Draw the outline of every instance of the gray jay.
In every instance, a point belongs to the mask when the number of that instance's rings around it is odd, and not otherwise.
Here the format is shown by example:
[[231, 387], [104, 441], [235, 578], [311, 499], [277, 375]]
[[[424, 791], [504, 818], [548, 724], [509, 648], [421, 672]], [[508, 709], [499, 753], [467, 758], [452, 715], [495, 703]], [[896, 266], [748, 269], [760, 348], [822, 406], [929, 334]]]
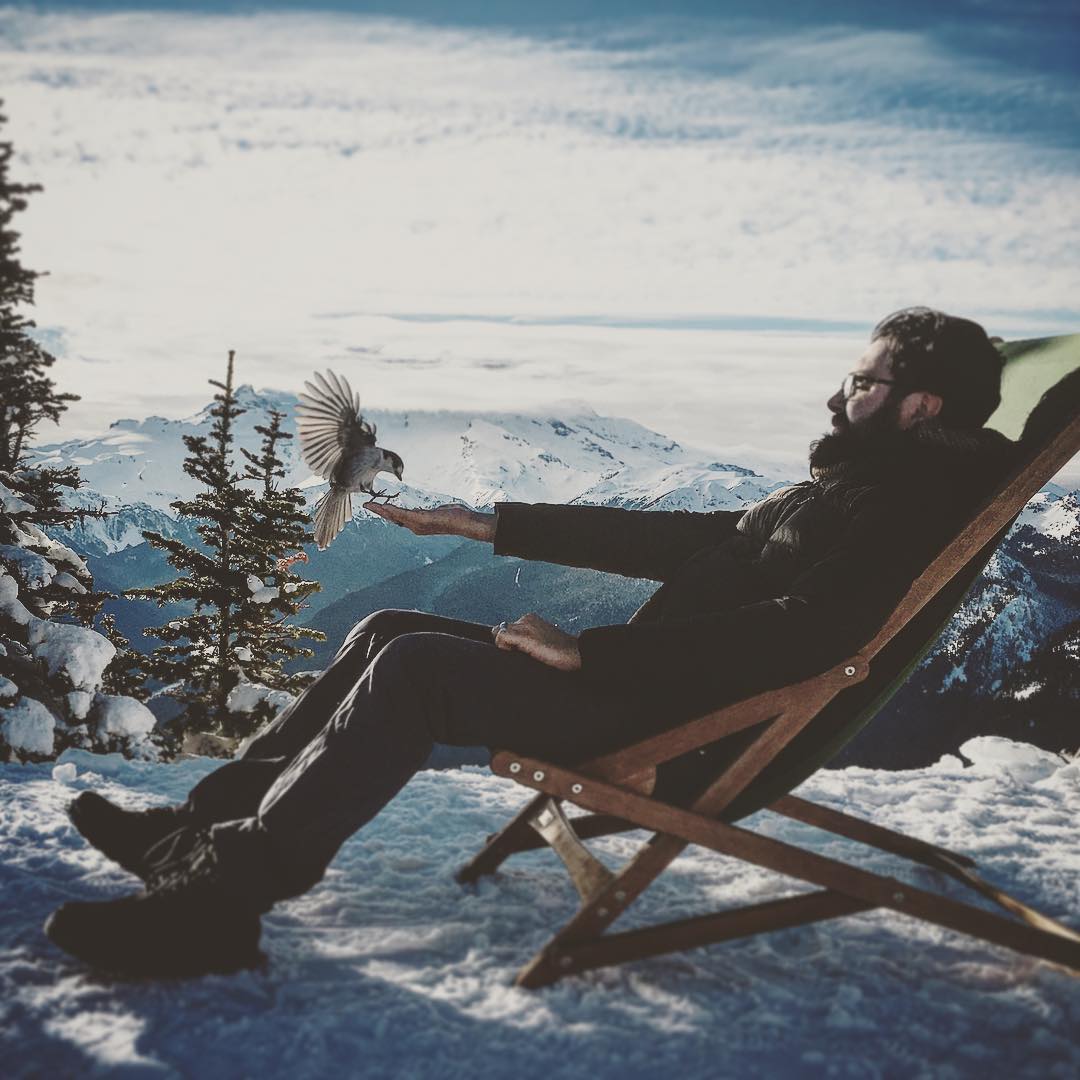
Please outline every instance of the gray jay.
[[346, 380], [328, 370], [325, 377], [316, 371], [313, 382], [305, 382], [306, 393], [299, 394], [298, 423], [302, 458], [315, 473], [330, 481], [329, 491], [320, 499], [315, 511], [315, 540], [319, 550], [324, 550], [352, 517], [351, 493], [358, 492], [389, 498], [395, 497], [373, 489], [372, 483], [380, 471], [391, 472], [400, 480], [403, 472], [403, 461], [399, 455], [376, 446], [376, 427], [364, 420], [360, 412], [359, 395], [354, 395]]

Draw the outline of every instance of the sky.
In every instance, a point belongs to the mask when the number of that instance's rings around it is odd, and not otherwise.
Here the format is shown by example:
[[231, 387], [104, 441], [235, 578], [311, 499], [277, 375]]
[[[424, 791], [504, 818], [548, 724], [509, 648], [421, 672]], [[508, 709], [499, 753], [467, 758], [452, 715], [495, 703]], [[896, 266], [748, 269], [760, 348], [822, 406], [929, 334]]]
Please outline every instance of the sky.
[[40, 442], [98, 433], [117, 417], [186, 416], [199, 409], [233, 348], [241, 382], [295, 392], [316, 366], [344, 372], [371, 407], [554, 410], [572, 400], [736, 459], [741, 450], [788, 472], [804, 468], [806, 444], [826, 427], [824, 402], [863, 349], [871, 326], [886, 312], [921, 302], [981, 320], [990, 333], [1013, 339], [1080, 330], [1080, 24], [1071, 2], [764, 3], [613, 3], [523, 5], [415, 0], [396, 4], [37, 4], [0, 7], [0, 84], [18, 179], [45, 185], [17, 220], [24, 264], [42, 271], [34, 314], [61, 388], [83, 396]]

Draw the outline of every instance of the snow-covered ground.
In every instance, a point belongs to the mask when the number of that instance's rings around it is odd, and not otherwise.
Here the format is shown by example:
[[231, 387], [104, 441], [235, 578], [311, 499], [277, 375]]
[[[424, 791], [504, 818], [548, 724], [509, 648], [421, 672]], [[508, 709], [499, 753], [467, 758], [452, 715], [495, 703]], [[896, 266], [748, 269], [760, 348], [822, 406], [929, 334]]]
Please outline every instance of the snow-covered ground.
[[[43, 918], [64, 899], [120, 896], [135, 882], [81, 842], [63, 811], [75, 791], [92, 788], [133, 807], [178, 798], [215, 764], [204, 758], [168, 766], [68, 750], [58, 781], [51, 765], [0, 766], [0, 878], [4, 897], [0, 951], [0, 1037], [4, 1074], [235, 1077], [639, 1077], [1075, 1077], [1080, 1071], [1080, 980], [1062, 969], [899, 917], [874, 913], [593, 973], [532, 994], [512, 988], [513, 973], [576, 906], [560, 866], [546, 852], [517, 857], [478, 887], [460, 888], [452, 873], [524, 798], [521, 789], [478, 768], [420, 774], [372, 825], [345, 846], [324, 882], [309, 895], [276, 908], [265, 920], [266, 970], [186, 981], [117, 981], [94, 973], [55, 950], [41, 934]], [[821, 773], [801, 789], [805, 796], [975, 855], [987, 877], [1073, 926], [1080, 926], [1080, 766], [1005, 740], [981, 739], [965, 745], [973, 769], [949, 757], [931, 769], [893, 774], [856, 769]], [[685, 856], [627, 915], [627, 925], [777, 896], [791, 883], [698, 851]], [[750, 824], [844, 858], [855, 846], [763, 814]], [[630, 850], [638, 835], [596, 842], [609, 862]], [[915, 871], [912, 881], [960, 896], [963, 890], [929, 871]], [[857, 849], [876, 870], [907, 875], [892, 857]]]

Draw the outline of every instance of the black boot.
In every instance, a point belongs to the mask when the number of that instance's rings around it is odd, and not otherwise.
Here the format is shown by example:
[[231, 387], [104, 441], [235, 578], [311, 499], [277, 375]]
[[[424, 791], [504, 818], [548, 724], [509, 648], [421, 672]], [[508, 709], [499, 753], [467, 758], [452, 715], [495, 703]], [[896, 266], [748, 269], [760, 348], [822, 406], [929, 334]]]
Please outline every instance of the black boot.
[[140, 894], [109, 902], [71, 902], [63, 904], [45, 923], [45, 933], [56, 945], [92, 966], [122, 974], [148, 976], [192, 976], [210, 973], [227, 973], [259, 965], [264, 957], [258, 948], [261, 915], [271, 904], [250, 891], [250, 881], [259, 878], [242, 865], [223, 867], [208, 830], [178, 830], [153, 852], [161, 859], [150, 867], [148, 889]]
[[126, 870], [146, 880], [149, 870], [145, 856], [148, 850], [170, 834], [190, 823], [191, 813], [182, 807], [156, 807], [138, 811], [124, 810], [92, 791], [83, 791], [68, 806], [68, 815], [74, 826], [88, 842]]

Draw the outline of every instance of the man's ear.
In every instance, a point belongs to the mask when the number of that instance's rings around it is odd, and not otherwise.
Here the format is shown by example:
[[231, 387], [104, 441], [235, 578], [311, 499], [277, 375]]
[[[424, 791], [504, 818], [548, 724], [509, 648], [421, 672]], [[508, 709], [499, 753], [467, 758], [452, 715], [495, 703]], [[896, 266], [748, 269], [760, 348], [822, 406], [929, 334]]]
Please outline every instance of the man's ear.
[[918, 391], [906, 395], [901, 403], [898, 419], [900, 428], [905, 430], [917, 424], [938, 416], [943, 406], [943, 400], [941, 396], [927, 391]]

